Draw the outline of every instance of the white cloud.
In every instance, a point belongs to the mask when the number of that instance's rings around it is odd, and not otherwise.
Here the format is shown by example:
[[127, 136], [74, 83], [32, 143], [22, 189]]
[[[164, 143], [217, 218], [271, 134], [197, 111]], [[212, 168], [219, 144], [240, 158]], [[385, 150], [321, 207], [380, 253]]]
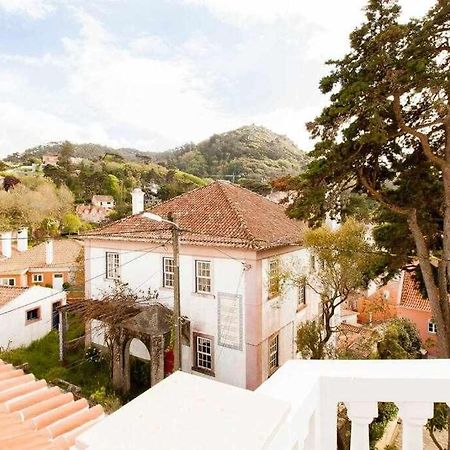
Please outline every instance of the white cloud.
[[[367, 0], [347, 0], [343, 2], [332, 0], [258, 0], [179, 0], [187, 4], [205, 6], [220, 17], [242, 25], [250, 23], [272, 23], [278, 20], [294, 20], [299, 17], [316, 24], [323, 24], [324, 28], [330, 26], [334, 28], [339, 27], [344, 23], [355, 25], [354, 19], [358, 17], [361, 10], [367, 4]], [[423, 0], [419, 2], [415, 0], [399, 0], [407, 15], [422, 14], [433, 4], [433, 0]]]
[[[50, 141], [68, 139], [78, 143], [87, 141], [116, 146], [132, 146], [147, 150], [160, 150], [189, 141], [198, 141], [210, 135], [250, 123], [264, 125], [295, 140], [302, 148], [309, 149], [312, 145], [305, 130], [305, 123], [315, 117], [326, 100], [317, 89], [318, 81], [324, 72], [323, 61], [345, 50], [349, 32], [361, 21], [363, 0], [345, 0], [345, 12], [341, 2], [326, 0], [303, 1], [294, 0], [175, 0], [206, 6], [222, 20], [248, 28], [232, 43], [211, 40], [199, 31], [190, 30], [184, 40], [175, 45], [158, 34], [136, 34], [126, 38], [112, 33], [97, 19], [79, 7], [85, 0], [0, 0], [0, 9], [38, 19], [63, 5], [79, 23], [79, 36], [62, 39], [62, 49], [40, 55], [0, 55], [0, 155]], [[422, 0], [420, 9], [414, 0], [404, 0], [412, 14], [421, 14], [430, 0]], [[115, 0], [95, 0], [96, 4], [106, 4]], [[263, 24], [250, 30], [255, 23]]]
[[[163, 60], [144, 55], [136, 54], [136, 45], [119, 45], [115, 37], [106, 31], [102, 24], [83, 11], [78, 11], [76, 16], [80, 23], [80, 35], [74, 39], [64, 39], [64, 53], [45, 57], [50, 61], [59, 73], [53, 75], [62, 85], [58, 87], [49, 79], [41, 84], [31, 76], [24, 76], [20, 85], [12, 70], [6, 72], [0, 84], [0, 92], [6, 93], [6, 101], [0, 104], [2, 127], [0, 134], [0, 153], [4, 154], [49, 141], [67, 139], [77, 142], [86, 141], [97, 142], [117, 146], [136, 146], [151, 150], [159, 150], [188, 141], [205, 138], [213, 131], [224, 131], [240, 124], [221, 112], [211, 99], [210, 87], [206, 78], [199, 77], [195, 67], [187, 58], [175, 57]], [[28, 66], [37, 64], [40, 59], [2, 56], [25, 74], [29, 74]]]
[[40, 19], [44, 17], [50, 13], [56, 8], [57, 0], [0, 0], [0, 9], [2, 9], [8, 13], [17, 14], [21, 14], [26, 15], [34, 19]]

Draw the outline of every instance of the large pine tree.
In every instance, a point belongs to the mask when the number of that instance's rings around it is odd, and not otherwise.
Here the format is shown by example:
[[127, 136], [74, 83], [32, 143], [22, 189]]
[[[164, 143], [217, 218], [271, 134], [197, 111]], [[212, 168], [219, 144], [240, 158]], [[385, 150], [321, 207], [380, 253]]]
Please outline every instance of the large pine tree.
[[294, 216], [318, 223], [327, 211], [340, 210], [345, 207], [344, 194], [350, 191], [365, 193], [378, 203], [378, 213], [372, 220], [378, 220], [379, 228], [378, 238], [384, 238], [384, 244], [402, 257], [419, 260], [421, 272], [434, 319], [437, 325], [439, 350], [442, 357], [450, 357], [450, 316], [448, 298], [450, 274], [450, 0], [441, 0], [422, 18], [402, 23], [400, 19], [400, 7], [395, 0], [370, 0], [366, 10], [366, 22], [350, 35], [351, 51], [341, 59], [328, 62], [332, 67], [331, 73], [321, 80], [321, 91], [330, 96], [329, 104], [308, 128], [317, 140], [312, 160], [305, 174], [298, 178], [299, 197], [289, 212]]

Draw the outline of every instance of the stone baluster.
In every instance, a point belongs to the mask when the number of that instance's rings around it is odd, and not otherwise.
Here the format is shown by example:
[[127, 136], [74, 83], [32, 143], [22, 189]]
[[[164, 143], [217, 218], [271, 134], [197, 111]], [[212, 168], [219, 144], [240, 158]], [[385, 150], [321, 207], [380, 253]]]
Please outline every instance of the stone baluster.
[[431, 402], [403, 402], [396, 405], [399, 407], [399, 414], [402, 420], [403, 434], [402, 436], [403, 450], [423, 450], [423, 428], [427, 421], [429, 419], [433, 417], [434, 404]]
[[346, 404], [348, 416], [351, 422], [351, 450], [369, 450], [369, 425], [378, 414], [378, 406], [376, 402], [353, 402]]

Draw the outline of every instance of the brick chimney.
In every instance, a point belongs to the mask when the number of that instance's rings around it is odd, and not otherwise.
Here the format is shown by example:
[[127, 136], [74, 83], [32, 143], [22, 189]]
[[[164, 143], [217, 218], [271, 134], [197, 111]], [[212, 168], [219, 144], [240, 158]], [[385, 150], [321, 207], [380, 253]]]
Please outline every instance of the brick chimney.
[[10, 258], [12, 255], [12, 232], [10, 231], [8, 232], [4, 232], [0, 233], [1, 245], [1, 252], [4, 257]]
[[53, 263], [54, 250], [53, 247], [53, 241], [54, 240], [50, 239], [46, 241], [45, 246], [45, 250], [46, 264], [49, 265]]
[[24, 252], [28, 250], [28, 229], [26, 228], [22, 228], [17, 231], [17, 250], [20, 252]]
[[132, 192], [132, 213], [133, 215], [141, 213], [144, 211], [144, 192], [139, 188], [135, 188]]

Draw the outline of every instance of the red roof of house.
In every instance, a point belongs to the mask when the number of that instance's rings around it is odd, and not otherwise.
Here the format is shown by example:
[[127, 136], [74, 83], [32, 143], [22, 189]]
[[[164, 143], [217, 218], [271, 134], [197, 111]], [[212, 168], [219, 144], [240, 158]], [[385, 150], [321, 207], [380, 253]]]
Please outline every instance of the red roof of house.
[[421, 292], [418, 284], [414, 278], [412, 273], [405, 270], [403, 274], [403, 282], [400, 301], [399, 306], [411, 309], [419, 310], [424, 311], [431, 311], [430, 303], [428, 299], [424, 297]]
[[64, 393], [57, 387], [49, 387], [44, 380], [36, 380], [32, 374], [27, 375], [21, 370], [16, 369], [11, 365], [0, 360], [0, 448], [9, 450], [16, 449], [51, 450], [51, 449], [68, 450], [74, 445], [76, 436], [99, 420], [104, 415], [102, 407], [98, 405], [90, 408], [87, 401], [83, 399], [75, 401], [71, 393]]
[[[182, 228], [181, 243], [206, 246], [211, 245], [260, 249], [300, 243], [305, 226], [302, 222], [287, 218], [284, 208], [259, 195], [244, 188], [225, 181], [217, 181], [204, 187], [199, 188], [162, 203], [148, 210], [167, 219], [168, 213], [173, 213], [179, 226]], [[88, 232], [85, 236], [89, 238], [132, 240], [141, 240], [161, 243], [171, 238], [170, 224], [149, 220], [141, 214], [137, 214]]]

